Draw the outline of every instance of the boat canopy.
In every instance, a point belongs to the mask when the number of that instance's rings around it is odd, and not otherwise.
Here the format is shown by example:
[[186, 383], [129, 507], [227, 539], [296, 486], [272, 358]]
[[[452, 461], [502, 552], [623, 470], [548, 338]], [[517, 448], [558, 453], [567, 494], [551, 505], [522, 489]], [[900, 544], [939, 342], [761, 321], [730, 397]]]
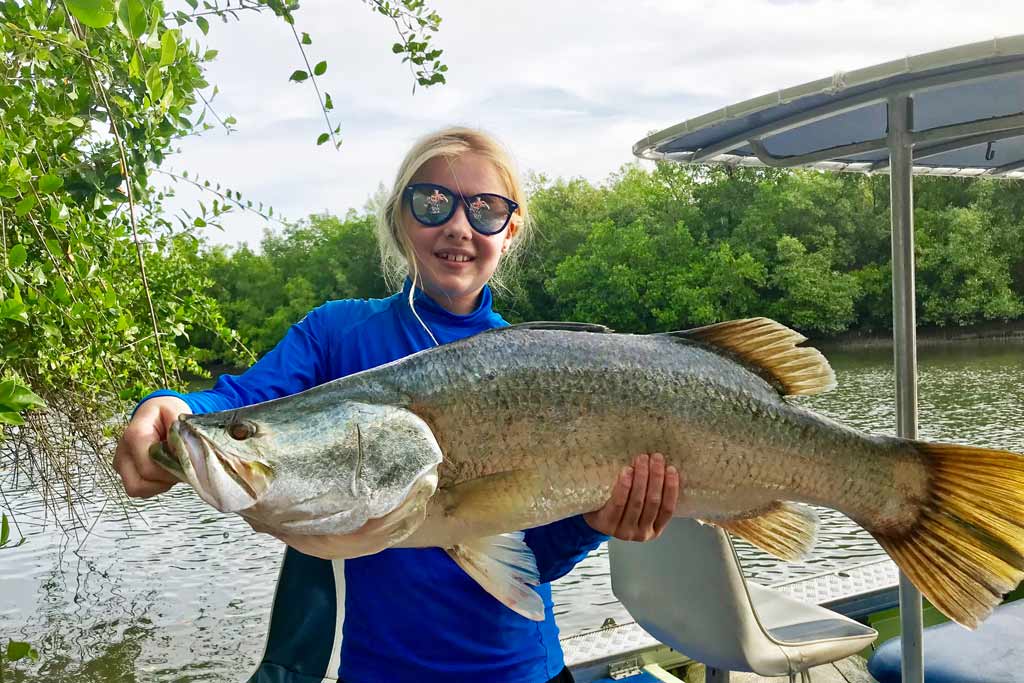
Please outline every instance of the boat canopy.
[[809, 167], [835, 171], [888, 172], [889, 161], [887, 104], [892, 97], [911, 96], [913, 174], [1024, 178], [1024, 35], [981, 42], [904, 58], [791, 87], [702, 115], [641, 139], [632, 147], [635, 155], [645, 159], [738, 166]]

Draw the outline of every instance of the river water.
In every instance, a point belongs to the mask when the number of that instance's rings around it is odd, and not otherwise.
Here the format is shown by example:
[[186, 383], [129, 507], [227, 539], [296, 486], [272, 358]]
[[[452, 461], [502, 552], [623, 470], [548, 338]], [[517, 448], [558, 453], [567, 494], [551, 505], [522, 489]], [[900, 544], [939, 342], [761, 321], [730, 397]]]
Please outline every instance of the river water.
[[[97, 504], [83, 508], [92, 531], [65, 536], [49, 521], [35, 492], [0, 478], [1, 506], [18, 511], [19, 527], [29, 540], [18, 548], [0, 550], [0, 648], [10, 639], [30, 641], [41, 654], [36, 664], [22, 662], [5, 672], [4, 682], [164, 683], [244, 681], [260, 657], [283, 545], [271, 538], [253, 533], [238, 517], [216, 513], [182, 485], [165, 495], [139, 504], [132, 515]], [[978, 342], [920, 350], [920, 437], [1024, 451], [1024, 346], [1017, 342]], [[892, 434], [894, 429], [892, 354], [887, 350], [829, 352], [840, 387], [826, 395], [800, 400], [808, 407], [867, 431]], [[838, 513], [822, 511], [824, 523], [815, 552], [803, 563], [782, 564], [747, 546], [740, 547], [747, 575], [767, 583], [853, 565], [883, 555], [874, 541]], [[621, 622], [630, 618], [610, 592], [606, 548], [601, 547], [554, 586], [558, 622], [565, 635], [596, 627], [609, 617]]]

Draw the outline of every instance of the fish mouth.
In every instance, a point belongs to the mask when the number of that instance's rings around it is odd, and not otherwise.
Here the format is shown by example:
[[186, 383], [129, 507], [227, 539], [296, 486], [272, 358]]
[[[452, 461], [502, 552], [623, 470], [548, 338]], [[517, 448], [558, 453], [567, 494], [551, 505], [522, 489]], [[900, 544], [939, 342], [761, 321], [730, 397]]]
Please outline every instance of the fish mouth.
[[172, 472], [192, 486], [203, 500], [222, 512], [237, 512], [253, 506], [263, 497], [272, 482], [273, 470], [263, 462], [246, 460], [220, 449], [201, 433], [197, 432], [186, 422], [179, 420], [172, 425], [166, 441], [161, 444], [162, 455], [177, 462], [181, 470]]

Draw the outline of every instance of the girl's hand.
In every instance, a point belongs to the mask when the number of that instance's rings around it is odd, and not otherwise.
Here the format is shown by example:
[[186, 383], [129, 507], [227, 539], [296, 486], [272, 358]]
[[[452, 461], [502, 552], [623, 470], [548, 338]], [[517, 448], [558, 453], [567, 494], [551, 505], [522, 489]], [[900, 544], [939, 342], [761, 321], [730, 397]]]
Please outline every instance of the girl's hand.
[[147, 400], [139, 407], [117, 445], [113, 461], [113, 467], [121, 477], [125, 491], [130, 497], [147, 498], [166, 491], [179, 480], [151, 460], [147, 452], [151, 445], [165, 439], [171, 425], [181, 412], [190, 413], [189, 405], [175, 396], [162, 396]]
[[672, 516], [678, 499], [680, 487], [680, 476], [674, 466], [666, 468], [663, 455], [658, 453], [640, 455], [635, 458], [632, 466], [624, 468], [616, 482], [609, 500], [602, 508], [583, 515], [585, 521], [596, 531], [627, 541], [646, 541], [659, 537]]

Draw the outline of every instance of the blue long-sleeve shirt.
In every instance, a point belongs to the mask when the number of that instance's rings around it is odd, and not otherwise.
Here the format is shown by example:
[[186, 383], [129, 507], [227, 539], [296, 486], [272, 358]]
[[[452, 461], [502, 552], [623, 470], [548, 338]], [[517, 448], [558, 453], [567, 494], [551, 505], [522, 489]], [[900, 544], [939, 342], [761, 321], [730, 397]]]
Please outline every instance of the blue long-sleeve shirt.
[[[264, 659], [248, 683], [317, 683], [339, 677], [347, 683], [407, 683], [500, 681], [504, 683], [543, 683], [564, 667], [548, 582], [561, 577], [607, 537], [592, 530], [579, 516], [526, 531], [525, 540], [535, 555], [542, 582], [536, 589], [545, 606], [545, 621], [535, 622], [518, 615], [487, 593], [440, 549], [390, 549], [365, 557], [331, 562], [287, 549], [279, 578]], [[315, 309], [291, 328], [283, 340], [241, 376], [222, 375], [211, 390], [183, 394], [163, 389], [148, 396], [175, 395], [185, 400], [195, 414], [231, 409], [290, 394], [430, 348], [434, 343], [408, 304], [409, 280], [401, 293], [386, 299], [331, 301]], [[469, 315], [453, 315], [416, 289], [415, 311], [441, 344], [509, 324], [491, 309], [491, 293], [485, 286], [479, 307]]]

